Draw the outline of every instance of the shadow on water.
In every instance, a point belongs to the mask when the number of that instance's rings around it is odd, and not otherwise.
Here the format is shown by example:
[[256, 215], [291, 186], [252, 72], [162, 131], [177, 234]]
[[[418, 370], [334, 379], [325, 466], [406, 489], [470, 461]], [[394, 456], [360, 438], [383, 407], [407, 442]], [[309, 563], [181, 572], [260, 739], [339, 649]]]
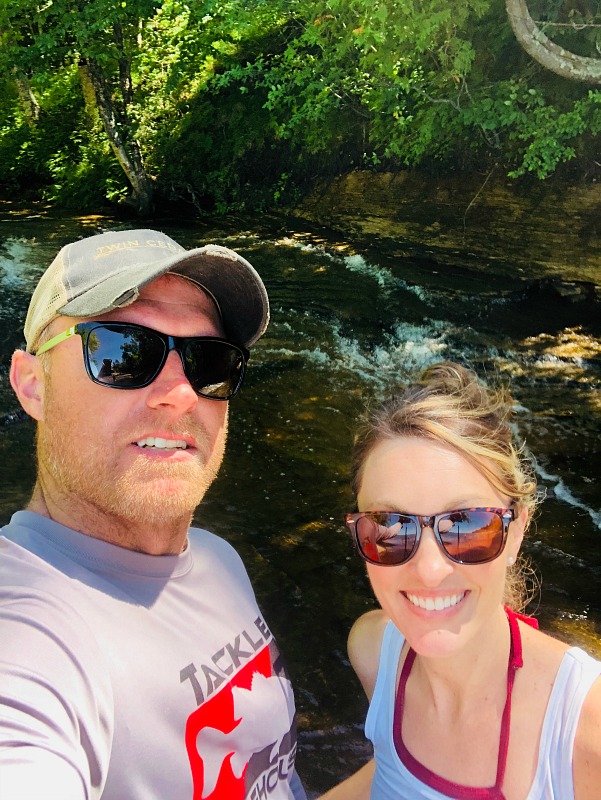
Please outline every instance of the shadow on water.
[[[266, 282], [272, 303], [272, 323], [253, 353], [247, 384], [232, 405], [228, 450], [222, 473], [197, 512], [195, 521], [229, 539], [243, 556], [266, 616], [283, 647], [296, 688], [300, 736], [299, 769], [313, 796], [352, 772], [370, 755], [361, 730], [367, 704], [346, 658], [345, 641], [354, 618], [375, 605], [364, 571], [343, 530], [342, 515], [353, 504], [348, 484], [348, 461], [354, 420], [365, 401], [432, 362], [448, 357], [472, 364], [481, 374], [510, 381], [516, 400], [516, 429], [536, 458], [538, 477], [549, 493], [524, 549], [543, 581], [534, 608], [544, 629], [601, 657], [601, 605], [597, 591], [601, 574], [601, 500], [597, 477], [601, 467], [601, 322], [596, 287], [552, 278], [533, 281], [503, 265], [489, 265], [463, 258], [455, 265], [437, 263], [427, 252], [406, 254], [401, 245], [341, 241], [330, 231], [310, 229], [296, 219], [262, 217], [197, 222], [187, 227], [170, 222], [153, 222], [188, 248], [213, 241], [238, 249], [256, 266]], [[120, 224], [108, 218], [74, 218], [0, 207], [0, 437], [1, 521], [26, 502], [34, 479], [33, 426], [19, 415], [7, 379], [10, 351], [22, 343], [21, 329], [31, 288], [62, 243]]]

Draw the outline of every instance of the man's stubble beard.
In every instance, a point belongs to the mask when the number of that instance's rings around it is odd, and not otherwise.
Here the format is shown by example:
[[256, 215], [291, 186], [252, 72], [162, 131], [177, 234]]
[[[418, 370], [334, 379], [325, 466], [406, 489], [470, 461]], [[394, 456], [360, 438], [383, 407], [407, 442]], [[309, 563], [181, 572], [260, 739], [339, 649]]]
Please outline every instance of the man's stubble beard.
[[[115, 522], [115, 530], [122, 529], [128, 525], [138, 528], [143, 526], [169, 530], [189, 523], [191, 516], [218, 474], [223, 458], [227, 433], [227, 416], [222, 430], [211, 448], [205, 428], [198, 421], [186, 426], [181, 424], [173, 432], [173, 439], [193, 435], [198, 447], [195, 463], [167, 463], [163, 460], [154, 463], [142, 456], [134, 459], [124, 471], [110, 441], [91, 443], [87, 440], [86, 447], [80, 447], [64, 421], [69, 419], [55, 400], [51, 386], [46, 384], [44, 421], [38, 425], [37, 438], [38, 482], [44, 494], [53, 492], [57, 502], [72, 505], [72, 510], [89, 517]], [[68, 514], [71, 509], [66, 507], [64, 511]]]

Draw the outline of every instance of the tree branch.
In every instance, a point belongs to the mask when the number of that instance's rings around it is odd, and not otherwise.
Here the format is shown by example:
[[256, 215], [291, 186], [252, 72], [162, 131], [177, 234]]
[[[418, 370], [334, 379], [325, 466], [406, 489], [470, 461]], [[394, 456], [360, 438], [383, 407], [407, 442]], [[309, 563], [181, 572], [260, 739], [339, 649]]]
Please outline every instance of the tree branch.
[[566, 50], [553, 42], [543, 33], [531, 17], [525, 0], [506, 0], [506, 10], [510, 24], [519, 43], [528, 54], [545, 68], [565, 78], [595, 85], [601, 85], [601, 59], [583, 57]]

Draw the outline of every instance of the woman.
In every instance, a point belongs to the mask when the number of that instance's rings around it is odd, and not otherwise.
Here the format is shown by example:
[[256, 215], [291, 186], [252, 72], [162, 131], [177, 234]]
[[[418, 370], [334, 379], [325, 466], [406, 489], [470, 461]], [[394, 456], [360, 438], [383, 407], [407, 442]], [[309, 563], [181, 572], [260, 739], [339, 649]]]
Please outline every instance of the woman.
[[[511, 400], [506, 394], [487, 390], [469, 370], [448, 362], [428, 368], [419, 382], [370, 413], [356, 439], [353, 463], [353, 482], [359, 511], [346, 517], [381, 609], [364, 614], [353, 626], [349, 639], [349, 656], [370, 700], [365, 732], [374, 744], [375, 768], [370, 797], [375, 800], [463, 798], [475, 800], [600, 800], [601, 788], [601, 664], [577, 648], [571, 648], [537, 630], [535, 622], [516, 613], [515, 567], [522, 540], [535, 506], [535, 482], [513, 440], [510, 426]], [[364, 797], [367, 768], [359, 772], [354, 795], [352, 778], [332, 791], [332, 797]]]

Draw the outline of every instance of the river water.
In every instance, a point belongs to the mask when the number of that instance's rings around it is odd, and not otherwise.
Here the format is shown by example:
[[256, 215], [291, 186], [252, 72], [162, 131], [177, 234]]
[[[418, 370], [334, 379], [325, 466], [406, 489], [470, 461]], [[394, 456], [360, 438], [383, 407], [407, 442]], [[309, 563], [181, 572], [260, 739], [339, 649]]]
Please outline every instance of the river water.
[[[263, 610], [283, 649], [296, 688], [300, 738], [299, 769], [312, 797], [356, 769], [368, 755], [361, 728], [367, 704], [346, 658], [345, 641], [353, 619], [375, 605], [364, 571], [343, 528], [342, 515], [353, 504], [348, 485], [348, 461], [354, 421], [364, 401], [433, 362], [450, 357], [471, 364], [482, 375], [511, 381], [516, 401], [516, 431], [536, 459], [538, 476], [548, 495], [524, 548], [542, 584], [530, 608], [544, 629], [601, 657], [601, 493], [597, 477], [601, 463], [601, 313], [596, 288], [543, 280], [529, 282], [527, 274], [462, 256], [456, 266], [437, 263], [430, 253], [413, 248], [409, 257], [400, 242], [350, 242], [289, 217], [242, 218], [184, 223], [162, 220], [151, 223], [188, 248], [215, 241], [240, 251], [262, 273], [271, 299], [273, 322], [254, 351], [245, 388], [231, 404], [230, 440], [222, 473], [197, 512], [195, 521], [229, 539], [245, 560]], [[136, 227], [105, 217], [59, 216], [41, 207], [31, 209], [0, 203], [0, 523], [26, 503], [34, 480], [33, 424], [21, 416], [7, 380], [10, 352], [23, 344], [21, 332], [28, 299], [37, 278], [64, 243], [114, 227]]]

